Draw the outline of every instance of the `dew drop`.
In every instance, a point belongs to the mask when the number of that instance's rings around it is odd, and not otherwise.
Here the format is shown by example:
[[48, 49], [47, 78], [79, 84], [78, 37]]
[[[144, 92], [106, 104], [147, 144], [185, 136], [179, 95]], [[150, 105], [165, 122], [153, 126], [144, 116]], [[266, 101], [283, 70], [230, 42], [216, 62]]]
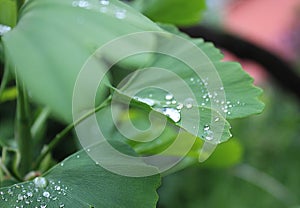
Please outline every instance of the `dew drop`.
[[179, 110], [180, 110], [185, 106], [181, 103], [179, 103], [176, 108]]
[[109, 0], [99, 0], [99, 3], [106, 6], [110, 4]]
[[163, 108], [161, 109], [157, 109], [158, 111], [163, 113], [163, 114], [167, 116], [175, 122], [179, 122], [181, 118], [181, 114], [180, 113], [177, 109], [169, 108]]
[[11, 27], [6, 25], [0, 24], [0, 36], [1, 36], [6, 33], [10, 31], [11, 29]]
[[155, 101], [151, 99], [147, 98], [137, 98], [137, 100], [146, 104], [150, 106], [154, 106], [155, 105]]
[[115, 17], [119, 19], [124, 19], [126, 16], [126, 10], [124, 9], [117, 9], [115, 13]]
[[80, 158], [80, 155], [77, 155], [76, 158]]
[[188, 98], [183, 102], [185, 103], [185, 107], [189, 109], [193, 107], [194, 100], [192, 98]]
[[46, 191], [44, 193], [43, 191], [43, 196], [47, 198], [51, 197], [50, 196], [50, 193]]
[[209, 125], [205, 125], [204, 127], [204, 131], [206, 131], [210, 130], [210, 129]]
[[173, 99], [175, 97], [171, 94], [167, 94], [165, 97], [165, 99], [169, 101]]
[[35, 186], [38, 188], [43, 188], [47, 187], [48, 183], [47, 179], [43, 177], [36, 177], [33, 182], [34, 182]]
[[209, 141], [213, 140], [213, 131], [210, 130], [210, 126], [209, 125], [205, 125], [203, 129], [204, 131], [203, 137], [204, 139]]

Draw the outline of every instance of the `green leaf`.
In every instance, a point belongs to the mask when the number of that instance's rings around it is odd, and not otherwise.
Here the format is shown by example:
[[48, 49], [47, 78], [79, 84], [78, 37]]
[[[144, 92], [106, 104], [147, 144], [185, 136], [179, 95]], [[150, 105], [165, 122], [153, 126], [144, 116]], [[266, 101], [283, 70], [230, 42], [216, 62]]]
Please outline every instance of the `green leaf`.
[[[139, 208], [155, 208], [158, 197], [156, 191], [160, 183], [160, 179], [159, 175], [147, 177], [140, 177], [132, 178], [115, 174], [103, 168], [90, 158], [86, 152], [83, 150], [66, 159], [52, 169], [42, 177], [36, 178], [35, 180], [0, 189], [0, 207], [58, 207], [87, 208], [93, 207], [98, 208], [105, 207], [128, 208], [126, 207]], [[118, 166], [125, 169], [135, 168], [154, 169], [142, 163], [125, 164], [107, 155], [106, 156], [111, 166]], [[114, 146], [123, 151], [132, 154], [128, 147], [115, 142]], [[103, 143], [100, 143], [87, 150], [89, 154], [100, 150]]]
[[0, 24], [7, 25], [11, 27], [15, 26], [15, 25], [17, 21], [17, 14], [18, 6], [16, 1], [8, 0], [0, 0]]
[[[42, 1], [36, 0], [31, 0], [26, 2], [20, 13], [20, 18], [17, 25], [14, 29], [3, 36], [3, 40], [5, 53], [11, 63], [11, 66], [16, 66], [16, 72], [25, 84], [31, 95], [34, 100], [45, 105], [49, 106], [54, 114], [68, 123], [72, 121], [72, 100], [73, 90], [77, 75], [87, 59], [95, 50], [104, 44], [120, 36], [141, 31], [157, 31], [161, 30], [158, 26], [130, 7], [116, 0], [110, 0], [108, 5], [104, 5], [97, 0], [46, 0]], [[107, 94], [106, 90], [102, 88], [98, 93], [98, 104], [102, 101]], [[104, 81], [108, 82], [109, 73]], [[91, 96], [87, 92], [87, 97]]]
[[190, 25], [199, 23], [203, 12], [206, 8], [205, 0], [188, 0], [190, 1], [182, 0], [137, 0], [133, 2], [133, 6], [139, 10], [147, 16], [154, 21], [164, 23], [168, 23], [177, 25], [182, 26]]
[[[246, 73], [242, 69], [238, 63], [220, 61], [223, 57], [221, 53], [210, 43], [206, 43], [200, 39], [192, 39], [180, 33], [172, 27], [166, 27], [164, 28], [180, 36], [173, 36], [170, 34], [162, 35], [160, 38], [157, 51], [154, 61], [144, 68], [136, 71], [123, 83], [120, 84], [113, 99], [119, 100], [124, 103], [129, 103], [131, 99], [137, 100], [132, 103], [146, 104], [149, 108], [148, 112], [153, 110], [169, 117], [169, 121], [173, 121], [175, 125], [189, 133], [206, 141], [200, 153], [200, 161], [205, 160], [213, 151], [217, 144], [225, 141], [231, 137], [229, 124], [226, 119], [230, 119], [248, 116], [253, 114], [260, 113], [264, 106], [258, 99], [261, 90], [253, 86], [253, 79]], [[177, 44], [183, 41], [183, 44], [175, 45]], [[185, 44], [183, 40], [187, 41]], [[199, 51], [195, 50], [196, 47]]]

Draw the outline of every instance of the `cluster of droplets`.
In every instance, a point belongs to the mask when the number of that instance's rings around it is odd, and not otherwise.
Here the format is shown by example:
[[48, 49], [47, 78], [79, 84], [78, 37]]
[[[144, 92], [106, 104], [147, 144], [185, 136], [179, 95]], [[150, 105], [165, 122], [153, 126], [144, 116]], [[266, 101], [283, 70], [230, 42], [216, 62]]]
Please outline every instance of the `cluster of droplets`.
[[199, 88], [200, 86], [200, 91], [202, 95], [200, 98], [201, 101], [199, 106], [211, 108], [212, 101], [224, 114], [228, 116], [232, 114], [232, 109], [237, 106], [242, 106], [246, 104], [239, 101], [231, 101], [225, 100], [225, 96], [222, 100], [221, 97], [219, 93], [221, 92], [225, 94], [224, 87], [222, 86], [217, 90], [211, 92], [207, 91], [207, 88], [209, 84], [209, 79], [207, 78], [202, 79], [202, 80], [191, 77], [190, 80], [190, 84], [193, 85], [198, 85]]
[[72, 6], [74, 7], [78, 7], [90, 10], [91, 9], [92, 9], [96, 11], [100, 11], [101, 13], [105, 13], [114, 15], [117, 19], [125, 19], [127, 14], [127, 11], [124, 9], [114, 5], [113, 6], [109, 0], [99, 0], [99, 3], [97, 4], [91, 3], [90, 1], [86, 0], [75, 0], [72, 2]]
[[66, 196], [69, 190], [70, 189], [60, 181], [48, 180], [43, 177], [37, 177], [31, 182], [25, 184], [15, 185], [10, 188], [5, 192], [1, 191], [0, 194], [0, 198], [2, 201], [10, 203], [12, 208], [23, 208], [27, 207], [38, 208], [46, 208], [51, 202], [57, 204], [59, 208], [64, 208], [65, 204], [61, 201], [62, 197]]
[[1, 36], [10, 31], [11, 29], [11, 27], [6, 25], [0, 24], [0, 36]]
[[135, 96], [134, 99], [144, 103], [152, 107], [159, 112], [167, 116], [175, 122], [180, 122], [181, 118], [181, 111], [184, 107], [185, 108], [189, 109], [193, 107], [195, 102], [194, 99], [190, 98], [186, 98], [183, 102], [178, 102], [175, 98], [173, 94], [169, 93], [167, 93], [164, 97], [164, 101], [159, 101], [152, 99], [153, 95], [149, 93], [149, 96], [145, 98], [140, 98], [142, 97]]

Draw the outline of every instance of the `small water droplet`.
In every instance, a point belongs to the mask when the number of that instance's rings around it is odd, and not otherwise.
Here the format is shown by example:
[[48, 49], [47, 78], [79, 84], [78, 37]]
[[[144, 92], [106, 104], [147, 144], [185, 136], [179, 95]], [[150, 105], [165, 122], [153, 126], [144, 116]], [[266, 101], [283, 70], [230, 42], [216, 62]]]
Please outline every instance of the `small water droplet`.
[[6, 25], [0, 24], [0, 36], [1, 36], [6, 33], [10, 31], [11, 29], [11, 27]]
[[63, 161], [60, 165], [62, 168], [64, 165]]
[[124, 19], [126, 16], [126, 10], [124, 9], [117, 9], [115, 13], [115, 17], [119, 19]]
[[43, 196], [47, 198], [51, 197], [50, 196], [50, 193], [46, 191], [44, 193], [43, 191]]
[[192, 98], [188, 98], [184, 101], [185, 107], [189, 109], [193, 107], [194, 100]]
[[99, 0], [99, 3], [106, 6], [110, 4], [109, 0]]
[[165, 99], [170, 101], [171, 100], [174, 98], [173, 94], [167, 94], [165, 97]]
[[23, 195], [19, 194], [18, 195], [17, 199], [20, 201], [22, 201], [24, 199]]
[[43, 177], [36, 177], [33, 181], [36, 187], [39, 188], [43, 188], [47, 187], [48, 183], [47, 179]]
[[204, 131], [206, 131], [210, 130], [210, 126], [209, 125], [205, 125], [204, 127]]
[[76, 158], [80, 158], [80, 155], [77, 155]]
[[203, 129], [204, 131], [203, 137], [204, 139], [209, 141], [213, 140], [213, 131], [210, 130], [210, 126], [209, 125], [205, 125]]
[[185, 106], [181, 103], [180, 102], [177, 106], [177, 109], [180, 110]]

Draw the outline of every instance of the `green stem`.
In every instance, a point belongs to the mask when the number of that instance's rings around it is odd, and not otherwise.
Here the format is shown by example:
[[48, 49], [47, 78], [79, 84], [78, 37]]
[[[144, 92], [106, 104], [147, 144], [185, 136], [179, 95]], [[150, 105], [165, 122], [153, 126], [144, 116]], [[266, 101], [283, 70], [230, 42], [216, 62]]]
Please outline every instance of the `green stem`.
[[65, 137], [71, 130], [82, 122], [89, 117], [95, 113], [99, 111], [105, 107], [109, 104], [111, 100], [111, 96], [104, 101], [104, 102], [94, 109], [90, 111], [77, 120], [70, 124], [64, 129], [55, 136], [49, 144], [42, 152], [41, 154], [37, 159], [33, 169], [37, 169], [42, 161]]
[[4, 91], [7, 85], [9, 78], [9, 74], [10, 76], [9, 71], [9, 65], [7, 61], [5, 64], [4, 72], [0, 87], [0, 98], [1, 98]]
[[51, 111], [50, 110], [48, 107], [44, 107], [46, 108], [43, 108], [34, 122], [31, 128], [31, 134], [33, 139], [36, 144], [40, 142], [39, 139], [39, 137], [45, 126], [45, 124], [47, 120], [48, 116], [49, 116]]
[[21, 158], [19, 168], [20, 175], [23, 176], [30, 170], [31, 164], [33, 159], [32, 142], [31, 134], [30, 129], [30, 116], [28, 102], [27, 94], [23, 85], [18, 79], [18, 77], [17, 76], [16, 80], [18, 92], [17, 105], [16, 120], [15, 137], [18, 145], [18, 149], [20, 153]]

